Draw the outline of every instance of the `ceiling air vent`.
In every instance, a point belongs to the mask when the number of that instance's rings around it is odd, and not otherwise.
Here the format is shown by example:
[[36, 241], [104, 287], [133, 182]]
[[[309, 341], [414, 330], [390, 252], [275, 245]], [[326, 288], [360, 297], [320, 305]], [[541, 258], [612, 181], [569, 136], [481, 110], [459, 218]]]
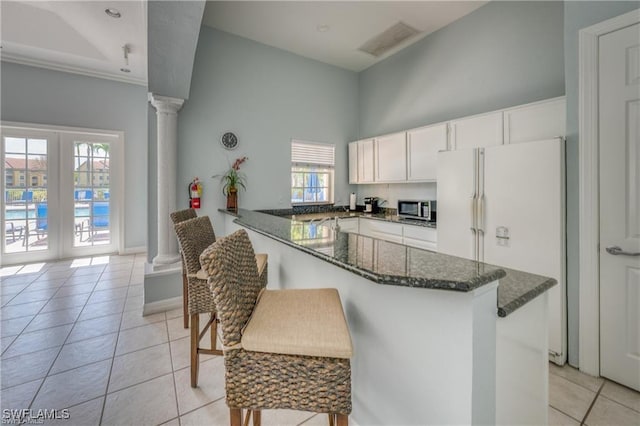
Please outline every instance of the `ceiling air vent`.
[[359, 50], [377, 57], [381, 56], [407, 39], [419, 33], [417, 29], [413, 28], [402, 22], [399, 22], [368, 41], [357, 50]]

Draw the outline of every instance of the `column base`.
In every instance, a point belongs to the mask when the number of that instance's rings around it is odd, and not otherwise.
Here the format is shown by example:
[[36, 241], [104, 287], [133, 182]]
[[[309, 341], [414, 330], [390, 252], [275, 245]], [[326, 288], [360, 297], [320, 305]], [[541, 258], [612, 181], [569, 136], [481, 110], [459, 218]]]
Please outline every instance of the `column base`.
[[154, 257], [152, 262], [153, 266], [153, 270], [156, 271], [175, 268], [176, 266], [181, 267], [180, 263], [181, 259], [180, 254], [164, 254], [162, 255], [158, 255]]

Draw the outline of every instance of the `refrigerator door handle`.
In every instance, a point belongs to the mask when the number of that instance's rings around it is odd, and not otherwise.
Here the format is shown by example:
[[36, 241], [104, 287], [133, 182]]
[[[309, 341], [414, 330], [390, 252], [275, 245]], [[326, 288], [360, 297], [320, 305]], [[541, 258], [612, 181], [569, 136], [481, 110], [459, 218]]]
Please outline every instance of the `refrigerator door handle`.
[[484, 229], [484, 201], [485, 197], [483, 193], [481, 196], [477, 198], [477, 222], [476, 220], [477, 231], [484, 234], [485, 230]]
[[477, 229], [476, 228], [477, 219], [476, 215], [476, 211], [477, 197], [475, 193], [471, 196], [471, 201], [470, 205], [471, 209], [471, 216], [470, 214], [471, 220], [470, 229], [475, 233]]

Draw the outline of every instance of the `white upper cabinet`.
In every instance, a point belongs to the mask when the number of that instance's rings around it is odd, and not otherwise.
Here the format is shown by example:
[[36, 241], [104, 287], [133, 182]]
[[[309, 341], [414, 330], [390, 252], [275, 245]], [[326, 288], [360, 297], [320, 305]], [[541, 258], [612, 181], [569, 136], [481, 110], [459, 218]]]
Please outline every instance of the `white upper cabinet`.
[[349, 183], [354, 184], [358, 183], [358, 142], [352, 142], [348, 144], [349, 178]]
[[504, 144], [517, 143], [548, 139], [560, 136], [565, 136], [566, 130], [566, 104], [565, 97], [561, 97], [504, 110]]
[[434, 125], [411, 130], [407, 132], [407, 176], [409, 181], [436, 181], [437, 175], [437, 155], [438, 151], [447, 150], [447, 123]]
[[358, 183], [374, 183], [374, 139], [365, 139], [357, 142], [357, 179]]
[[452, 121], [450, 122], [451, 150], [457, 150], [491, 146], [503, 144], [503, 111], [498, 111], [490, 113], [479, 115]]
[[407, 181], [406, 144], [406, 132], [401, 132], [376, 138], [375, 143], [375, 182], [403, 182]]
[[435, 182], [437, 178], [437, 152], [448, 150], [460, 150], [549, 139], [566, 134], [566, 101], [565, 96], [486, 113], [379, 137], [361, 140], [349, 144], [349, 183]]

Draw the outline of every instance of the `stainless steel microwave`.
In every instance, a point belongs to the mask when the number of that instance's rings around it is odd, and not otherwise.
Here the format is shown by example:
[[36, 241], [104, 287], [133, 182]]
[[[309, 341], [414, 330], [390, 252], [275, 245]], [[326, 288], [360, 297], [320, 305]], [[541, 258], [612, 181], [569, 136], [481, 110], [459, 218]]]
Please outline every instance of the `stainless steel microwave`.
[[427, 201], [407, 200], [398, 200], [398, 216], [402, 218], [422, 220], [435, 222], [437, 213], [437, 202], [434, 200]]

